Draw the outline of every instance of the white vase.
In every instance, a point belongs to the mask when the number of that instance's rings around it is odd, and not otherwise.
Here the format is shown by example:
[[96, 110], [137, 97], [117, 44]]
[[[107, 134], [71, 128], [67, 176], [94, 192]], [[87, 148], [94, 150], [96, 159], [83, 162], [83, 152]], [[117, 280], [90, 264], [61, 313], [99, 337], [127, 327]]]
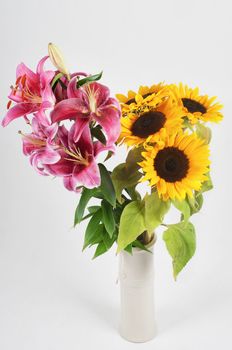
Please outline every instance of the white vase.
[[133, 248], [133, 255], [131, 255], [125, 251], [121, 251], [119, 258], [119, 271], [120, 293], [121, 301], [120, 318], [119, 331], [121, 336], [125, 339], [132, 342], [146, 342], [154, 338], [156, 334], [156, 329], [154, 305], [154, 272], [153, 249], [153, 244], [149, 249], [152, 253], [147, 252], [137, 248]]

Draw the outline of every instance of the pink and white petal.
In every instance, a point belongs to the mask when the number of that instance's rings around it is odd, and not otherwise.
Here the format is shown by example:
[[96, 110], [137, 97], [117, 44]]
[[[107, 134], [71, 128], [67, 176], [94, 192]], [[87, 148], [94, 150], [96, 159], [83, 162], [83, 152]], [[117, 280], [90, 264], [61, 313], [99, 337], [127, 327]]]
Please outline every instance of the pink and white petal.
[[110, 145], [116, 142], [120, 134], [121, 128], [119, 115], [119, 111], [116, 109], [109, 107], [105, 107], [105, 108], [101, 110], [100, 115], [95, 115], [95, 118], [97, 122], [101, 125], [105, 132], [107, 136], [107, 144]]
[[43, 110], [45, 110], [53, 107], [53, 103], [52, 103], [48, 101], [44, 101], [40, 104], [40, 108], [38, 109]]
[[109, 88], [99, 83], [95, 82], [93, 82], [83, 87], [87, 90], [87, 89], [91, 91], [87, 93], [89, 96], [91, 93], [96, 102], [96, 106], [99, 107], [107, 101], [109, 97], [110, 93], [110, 92]]
[[74, 192], [78, 193], [82, 190], [77, 185], [79, 184], [75, 183], [75, 181], [73, 181], [73, 177], [71, 176], [66, 176], [63, 178], [63, 182], [66, 189], [70, 191], [74, 191]]
[[63, 125], [61, 126], [59, 126], [57, 134], [58, 138], [62, 145], [66, 148], [68, 148], [68, 137], [69, 133], [65, 126]]
[[55, 104], [56, 100], [54, 94], [50, 85], [51, 84], [47, 84], [45, 88], [42, 91], [41, 89], [41, 93], [42, 101], [45, 102], [49, 102], [49, 107], [47, 108], [53, 107]]
[[[32, 119], [31, 124], [33, 132], [34, 133], [37, 135], [40, 135], [41, 133], [41, 126], [37, 118], [36, 117], [36, 116]], [[37, 115], [37, 113], [34, 114]]]
[[89, 145], [92, 144], [91, 136], [89, 126], [89, 118], [77, 118], [70, 130], [69, 137], [69, 146], [72, 147], [73, 143], [78, 143], [77, 147], [81, 149], [86, 149], [88, 152], [90, 149]]
[[45, 110], [41, 108], [38, 112], [34, 113], [35, 118], [39, 124], [43, 125], [44, 127], [48, 127], [52, 124], [51, 123], [48, 116], [46, 115]]
[[75, 191], [75, 188], [73, 186], [72, 176], [65, 176], [63, 179], [63, 183], [66, 189], [70, 191]]
[[85, 105], [80, 99], [76, 98], [69, 98], [71, 99], [64, 100], [60, 102], [56, 105], [54, 109], [51, 113], [51, 119], [53, 123], [61, 121], [67, 119], [71, 119], [76, 118], [76, 115], [81, 113], [85, 115], [86, 114], [87, 115], [88, 114], [88, 110]]
[[65, 154], [61, 154], [61, 158], [62, 157], [57, 163], [53, 164], [45, 164], [45, 168], [49, 171], [50, 174], [57, 176], [67, 176], [72, 175], [73, 171], [73, 162], [69, 161], [65, 159], [67, 155]]
[[77, 81], [77, 77], [75, 75], [70, 81], [68, 84], [67, 89], [67, 94], [68, 98], [80, 98], [79, 93], [78, 95], [77, 90], [78, 90], [76, 86]]
[[38, 79], [37, 76], [37, 74], [35, 73], [23, 63], [21, 63], [17, 66], [16, 71], [16, 78], [22, 77], [22, 76], [26, 75], [29, 80], [34, 81]]
[[56, 164], [61, 158], [60, 154], [56, 151], [54, 150], [50, 147], [47, 147], [42, 150], [41, 149], [39, 155], [39, 159], [41, 163], [42, 164]]
[[2, 121], [2, 126], [4, 127], [8, 125], [11, 121], [27, 114], [29, 114], [35, 112], [37, 109], [38, 111], [38, 106], [34, 104], [22, 102], [17, 104], [10, 109], [9, 109], [7, 113]]
[[41, 167], [39, 154], [37, 153], [33, 153], [30, 157], [30, 162], [34, 169], [41, 175], [46, 176], [48, 175], [45, 170], [44, 167]]
[[23, 153], [25, 156], [29, 156], [37, 150], [38, 150], [38, 146], [29, 141], [26, 137], [23, 137], [22, 141], [23, 143]]
[[45, 71], [41, 73], [40, 78], [40, 88], [43, 89], [49, 84], [50, 84], [55, 74], [55, 72], [50, 70], [49, 71]]
[[110, 97], [106, 102], [105, 104], [101, 106], [102, 109], [106, 107], [110, 107], [115, 109], [118, 110], [119, 114], [119, 118], [121, 115], [121, 108], [119, 102], [114, 98]]
[[22, 92], [21, 91], [17, 91], [13, 89], [12, 89], [9, 95], [8, 96], [9, 99], [17, 103], [22, 102], [23, 100], [22, 96]]
[[56, 135], [57, 135], [58, 129], [58, 125], [59, 124], [55, 123], [51, 125], [46, 128], [44, 132], [47, 137], [47, 141], [49, 145], [53, 145], [53, 141]]
[[116, 148], [114, 144], [108, 145], [103, 145], [100, 141], [96, 141], [95, 143], [94, 141], [94, 157], [98, 157], [96, 156], [102, 152], [106, 151], [110, 151], [114, 153]]
[[39, 75], [44, 72], [44, 65], [46, 61], [49, 57], [48, 55], [46, 56], [44, 56], [38, 63], [36, 70], [37, 74], [39, 74]]
[[99, 168], [97, 163], [96, 163], [94, 159], [89, 165], [85, 167], [83, 166], [76, 166], [73, 173], [73, 180], [76, 187], [79, 184], [84, 186], [85, 187], [90, 189], [93, 188], [100, 186], [101, 181]]
[[70, 80], [70, 81], [67, 88], [67, 94], [68, 98], [78, 98], [83, 101], [83, 102], [88, 110], [89, 111], [90, 111], [89, 104], [89, 99], [88, 94], [86, 88], [86, 86], [83, 86], [79, 88], [76, 87], [77, 79], [76, 77], [75, 77]]

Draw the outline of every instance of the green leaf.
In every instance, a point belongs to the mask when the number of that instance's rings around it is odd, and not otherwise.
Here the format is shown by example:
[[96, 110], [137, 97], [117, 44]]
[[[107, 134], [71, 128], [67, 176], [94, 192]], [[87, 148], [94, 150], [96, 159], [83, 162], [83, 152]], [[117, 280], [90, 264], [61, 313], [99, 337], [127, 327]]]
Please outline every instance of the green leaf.
[[120, 220], [122, 212], [124, 208], [123, 206], [118, 206], [113, 210], [114, 216], [114, 217], [116, 225], [119, 225]]
[[116, 236], [114, 235], [111, 236], [113, 237], [109, 237], [109, 236], [105, 228], [104, 228], [102, 237], [103, 239], [103, 241], [108, 251], [111, 248], [114, 243], [116, 239]]
[[206, 141], [204, 142], [207, 144], [209, 144], [210, 143], [212, 135], [211, 130], [211, 129], [207, 127], [202, 124], [198, 123], [197, 125], [196, 123], [196, 132], [197, 136]]
[[139, 192], [135, 189], [135, 186], [131, 187], [125, 188], [126, 192], [128, 193], [131, 198], [131, 200], [141, 200], [141, 196]]
[[109, 150], [105, 159], [104, 158], [104, 162], [105, 162], [111, 158], [114, 154], [114, 152], [110, 151]]
[[135, 240], [136, 240], [139, 235], [146, 230], [146, 228], [144, 216], [145, 215], [144, 210], [145, 210], [144, 203], [140, 201], [134, 201], [125, 206], [121, 216], [119, 228], [118, 243], [118, 247], [117, 252], [120, 252], [122, 250]]
[[173, 225], [169, 225], [168, 229], [163, 233], [163, 238], [166, 244], [167, 249], [173, 260], [173, 271], [175, 280], [179, 273], [184, 267], [195, 253], [196, 246], [196, 242], [195, 231], [194, 227], [189, 221], [187, 225], [183, 222]]
[[132, 255], [132, 243], [130, 244], [123, 249], [128, 252], [128, 253]]
[[88, 189], [84, 188], [81, 195], [78, 206], [77, 207], [75, 212], [74, 221], [74, 226], [75, 226], [79, 223], [80, 223], [83, 217], [85, 209], [89, 201], [94, 195], [96, 191], [96, 189]]
[[143, 147], [136, 147], [131, 150], [130, 151], [127, 156], [126, 161], [127, 167], [131, 169], [132, 171], [132, 167], [135, 170], [137, 170], [141, 167], [137, 164], [143, 160], [142, 154], [141, 154], [144, 149]]
[[101, 73], [89, 76], [86, 77], [77, 81], [76, 87], [78, 88], [87, 83], [96, 81], [101, 79], [103, 72], [99, 72]]
[[193, 198], [187, 196], [186, 201], [188, 202], [190, 209], [190, 214], [192, 215], [198, 212], [199, 212], [202, 207], [203, 203], [203, 197], [202, 193], [203, 193], [212, 189], [213, 187], [212, 181], [211, 180], [209, 172], [207, 175], [209, 179], [202, 183], [202, 185], [200, 191], [195, 191]]
[[150, 253], [152, 253], [145, 245], [138, 240], [136, 240], [132, 243], [132, 247], [136, 247], [142, 250], [144, 250]]
[[146, 195], [144, 199], [145, 205], [145, 223], [146, 229], [150, 235], [155, 229], [155, 228], [159, 226], [163, 221], [163, 219], [165, 215], [168, 211], [170, 207], [170, 202], [161, 200], [158, 195], [156, 191], [150, 194], [152, 195]]
[[91, 129], [91, 135], [101, 142], [102, 144], [106, 145], [106, 139], [104, 133], [103, 134], [102, 129], [100, 125], [97, 125], [97, 126]]
[[101, 203], [102, 207], [102, 211], [103, 217], [102, 215], [103, 222], [108, 233], [110, 237], [111, 238], [112, 238], [115, 228], [115, 223], [114, 216], [113, 212], [112, 207], [106, 200], [103, 200]]
[[103, 236], [105, 232], [105, 229], [103, 224], [99, 224], [97, 229], [89, 244], [89, 246], [92, 246], [99, 243], [103, 240]]
[[95, 236], [96, 232], [98, 233], [97, 230], [101, 230], [101, 227], [100, 229], [99, 224], [102, 219], [102, 211], [100, 208], [98, 211], [94, 213], [88, 224], [86, 229], [84, 242], [83, 249], [83, 250], [91, 243]]
[[116, 197], [120, 204], [122, 200], [121, 196], [123, 189], [131, 190], [131, 194], [135, 195], [131, 199], [136, 199], [136, 194], [139, 199], [138, 193], [135, 192], [135, 188], [139, 181], [142, 175], [138, 170], [140, 169], [138, 162], [142, 161], [142, 157], [141, 153], [144, 147], [138, 147], [133, 149], [129, 152], [125, 163], [120, 164], [116, 167], [114, 169], [112, 173], [112, 179], [115, 189], [116, 193]]
[[94, 213], [102, 207], [99, 206], [91, 206], [87, 208], [89, 212], [89, 213], [93, 214]]
[[54, 90], [56, 86], [61, 77], [65, 75], [62, 73], [57, 73], [59, 74], [55, 75], [51, 83], [51, 86]]
[[92, 213], [87, 214], [86, 216], [82, 217], [81, 222], [89, 218], [94, 214]]
[[197, 193], [201, 192], [200, 193], [206, 192], [212, 189], [213, 189], [213, 185], [209, 172], [207, 175], [208, 178], [209, 179], [203, 182], [199, 192]]
[[110, 174], [103, 164], [99, 164], [99, 166], [101, 177], [101, 183], [100, 188], [105, 200], [107, 200], [114, 208], [116, 204], [116, 198], [115, 191], [111, 178]]
[[103, 241], [99, 243], [97, 247], [94, 255], [93, 258], [94, 259], [99, 256], [103, 254], [107, 251], [107, 247], [106, 247], [104, 242]]
[[94, 192], [93, 197], [99, 199], [103, 199], [104, 197], [103, 192], [102, 194], [101, 188], [97, 187], [99, 188], [96, 188], [96, 192]]
[[199, 212], [202, 207], [203, 203], [203, 195], [200, 193], [198, 193], [196, 192], [193, 198], [187, 197], [187, 202], [189, 203], [190, 211], [190, 215], [192, 215], [198, 212]]
[[184, 221], [185, 223], [188, 222], [189, 219], [191, 215], [191, 209], [187, 200], [188, 199], [186, 199], [181, 201], [175, 200], [172, 201], [172, 202], [176, 209], [178, 209], [183, 215]]
[[116, 197], [120, 204], [121, 202], [122, 204], [122, 200], [121, 196], [123, 189], [127, 188], [131, 188], [135, 187], [142, 176], [142, 174], [133, 168], [130, 168], [128, 164], [127, 163], [123, 163], [121, 164], [120, 164], [116, 167], [114, 169], [111, 176], [114, 186], [116, 194]]

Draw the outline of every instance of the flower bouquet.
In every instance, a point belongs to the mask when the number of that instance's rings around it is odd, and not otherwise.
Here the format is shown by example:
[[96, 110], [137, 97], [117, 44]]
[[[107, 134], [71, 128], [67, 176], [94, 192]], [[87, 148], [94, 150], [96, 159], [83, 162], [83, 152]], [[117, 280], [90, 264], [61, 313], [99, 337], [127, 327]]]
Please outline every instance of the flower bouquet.
[[[120, 333], [126, 339], [137, 342], [147, 341], [155, 335], [155, 325], [153, 303], [153, 267], [152, 252], [156, 238], [155, 231], [161, 224], [164, 229], [163, 238], [173, 263], [173, 273], [175, 279], [194, 254], [196, 246], [195, 229], [189, 218], [200, 210], [203, 204], [203, 193], [213, 188], [210, 173], [209, 146], [211, 132], [205, 123], [218, 122], [222, 119], [221, 109], [222, 105], [215, 101], [215, 97], [200, 94], [198, 88], [193, 89], [181, 84], [177, 85], [160, 83], [150, 87], [141, 86], [137, 92], [129, 91], [127, 96], [119, 94], [112, 98], [108, 87], [99, 83], [103, 73], [92, 75], [82, 72], [69, 73], [62, 54], [54, 44], [49, 44], [48, 55], [41, 59], [34, 72], [22, 63], [18, 65], [16, 72], [16, 81], [9, 95], [8, 110], [2, 122], [2, 126], [7, 126], [11, 121], [22, 117], [30, 131], [18, 131], [22, 138], [23, 152], [29, 159], [31, 164], [40, 175], [61, 177], [66, 190], [77, 192], [79, 200], [75, 213], [74, 226], [87, 219], [88, 221], [84, 237], [83, 250], [89, 247], [96, 246], [93, 259], [106, 252], [116, 243], [120, 258], [119, 277], [121, 288], [121, 312]], [[107, 161], [123, 143], [128, 148], [127, 156], [124, 162], [111, 169], [106, 168]], [[180, 218], [173, 224], [164, 223], [164, 218], [172, 206], [180, 212]], [[148, 183], [148, 191], [143, 197], [140, 190], [140, 184], [145, 181]], [[45, 64], [49, 59], [55, 68], [51, 70], [45, 70]], [[105, 152], [104, 161], [98, 162], [99, 154]], [[95, 205], [90, 205], [91, 198], [95, 198]]]

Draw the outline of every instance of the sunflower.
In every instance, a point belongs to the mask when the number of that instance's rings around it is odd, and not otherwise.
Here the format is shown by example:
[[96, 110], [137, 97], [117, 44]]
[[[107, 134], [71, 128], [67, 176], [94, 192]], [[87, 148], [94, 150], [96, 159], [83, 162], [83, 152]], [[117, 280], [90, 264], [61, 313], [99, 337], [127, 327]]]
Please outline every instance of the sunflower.
[[137, 94], [135, 97], [135, 102], [130, 102], [129, 109], [127, 110], [122, 107], [121, 132], [118, 142], [123, 142], [129, 146], [137, 146], [144, 143], [152, 143], [161, 142], [166, 136], [177, 132], [181, 129], [183, 120], [181, 117], [181, 110], [168, 95], [166, 90], [161, 89], [158, 93], [154, 93], [145, 97]]
[[146, 86], [140, 86], [138, 92], [133, 92], [135, 91], [129, 90], [127, 96], [126, 96], [122, 94], [116, 94], [116, 96], [119, 101], [121, 105], [122, 110], [122, 114], [124, 114], [131, 110], [133, 111], [133, 110], [137, 108], [144, 102], [144, 103], [149, 102], [153, 99], [155, 93], [156, 96], [163, 95], [162, 97], [169, 94], [168, 93], [168, 86], [163, 84], [164, 83], [158, 83], [160, 84], [155, 84], [150, 87]]
[[164, 145], [160, 146], [157, 144], [153, 146], [147, 146], [145, 151], [142, 154], [144, 160], [139, 163], [145, 175], [142, 180], [143, 181], [148, 180], [152, 188], [156, 186], [159, 196], [166, 200], [171, 199], [184, 200], [187, 194], [188, 196], [193, 197], [193, 190], [199, 191], [203, 182], [209, 179], [206, 175], [209, 171], [209, 149], [202, 139], [198, 138], [194, 133], [190, 135], [182, 132], [167, 138]]
[[205, 122], [218, 122], [222, 120], [223, 116], [219, 111], [224, 107], [219, 103], [215, 101], [217, 97], [208, 97], [208, 95], [199, 95], [199, 89], [197, 88], [192, 89], [187, 86], [180, 83], [179, 86], [175, 85], [170, 85], [169, 89], [173, 92], [174, 98], [182, 109], [182, 116], [187, 117], [192, 124], [194, 124], [201, 120]]

